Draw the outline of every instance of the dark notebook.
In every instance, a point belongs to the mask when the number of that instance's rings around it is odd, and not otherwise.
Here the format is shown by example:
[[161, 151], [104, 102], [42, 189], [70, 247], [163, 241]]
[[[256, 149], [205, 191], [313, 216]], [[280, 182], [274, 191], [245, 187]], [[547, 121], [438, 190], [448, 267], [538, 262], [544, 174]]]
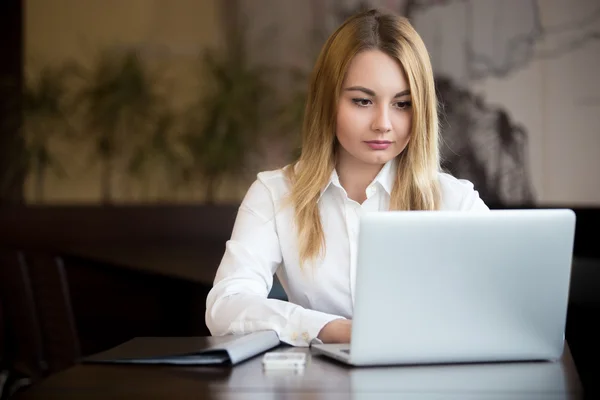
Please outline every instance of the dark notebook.
[[142, 337], [136, 338], [103, 352], [95, 354], [84, 359], [83, 362], [90, 363], [145, 364], [198, 365], [233, 365], [267, 351], [281, 344], [275, 331], [261, 331], [243, 335], [236, 335], [201, 337]]

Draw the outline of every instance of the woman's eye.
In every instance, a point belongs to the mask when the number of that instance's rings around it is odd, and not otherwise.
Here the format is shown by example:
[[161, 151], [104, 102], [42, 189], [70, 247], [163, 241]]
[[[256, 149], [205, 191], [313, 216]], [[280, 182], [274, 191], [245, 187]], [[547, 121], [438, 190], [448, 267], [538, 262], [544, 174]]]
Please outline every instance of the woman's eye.
[[369, 99], [359, 98], [354, 98], [356, 99], [352, 99], [353, 103], [354, 103], [359, 106], [364, 107], [365, 107], [371, 104], [371, 102]]
[[411, 107], [412, 103], [409, 101], [403, 101], [401, 102], [397, 102], [396, 104], [396, 108], [401, 109], [407, 109]]

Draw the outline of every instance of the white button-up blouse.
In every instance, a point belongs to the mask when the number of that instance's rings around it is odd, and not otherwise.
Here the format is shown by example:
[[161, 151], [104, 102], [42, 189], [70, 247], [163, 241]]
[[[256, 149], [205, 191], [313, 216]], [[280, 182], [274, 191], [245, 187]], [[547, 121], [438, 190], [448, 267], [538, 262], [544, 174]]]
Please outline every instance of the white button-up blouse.
[[[292, 207], [282, 207], [282, 202], [289, 193], [290, 185], [282, 169], [259, 173], [241, 203], [230, 240], [227, 241], [224, 255], [216, 274], [213, 287], [207, 297], [206, 323], [212, 335], [241, 334], [259, 330], [275, 330], [282, 341], [295, 346], [308, 346], [316, 337], [325, 324], [336, 318], [352, 319], [356, 270], [356, 257], [359, 217], [367, 211], [383, 211], [388, 209], [395, 173], [395, 162], [389, 161], [366, 190], [367, 199], [361, 204], [350, 199], [341, 185], [337, 173], [333, 172], [327, 186], [322, 190], [319, 205], [326, 246], [323, 258], [317, 263], [305, 263], [301, 270], [299, 262], [299, 250]], [[440, 173], [442, 210], [488, 210], [471, 182], [455, 178], [445, 173]], [[278, 277], [288, 297], [288, 301], [267, 298], [272, 286], [274, 273]]]

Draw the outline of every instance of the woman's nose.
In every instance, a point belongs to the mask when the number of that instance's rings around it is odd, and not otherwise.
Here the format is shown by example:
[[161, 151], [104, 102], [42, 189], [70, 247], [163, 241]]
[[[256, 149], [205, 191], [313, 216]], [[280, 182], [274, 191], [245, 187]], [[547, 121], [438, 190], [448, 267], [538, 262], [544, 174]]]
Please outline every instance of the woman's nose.
[[378, 109], [375, 115], [372, 126], [372, 130], [379, 133], [384, 133], [389, 131], [392, 129], [390, 120], [389, 115], [389, 111], [386, 107], [382, 107]]

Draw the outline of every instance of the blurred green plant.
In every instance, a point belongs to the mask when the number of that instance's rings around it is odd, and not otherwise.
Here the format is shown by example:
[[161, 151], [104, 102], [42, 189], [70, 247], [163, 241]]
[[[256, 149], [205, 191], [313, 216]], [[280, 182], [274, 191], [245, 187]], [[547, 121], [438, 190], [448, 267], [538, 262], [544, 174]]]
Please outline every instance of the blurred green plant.
[[140, 157], [135, 149], [147, 144], [163, 102], [160, 94], [157, 90], [158, 74], [151, 72], [135, 50], [127, 49], [109, 48], [100, 52], [92, 67], [83, 71], [83, 84], [77, 95], [77, 103], [82, 113], [86, 132], [94, 142], [94, 155], [102, 162], [101, 177], [102, 202], [106, 204], [113, 202], [113, 184], [117, 160], [121, 157], [138, 159], [127, 162], [131, 170], [139, 170], [144, 163], [140, 161]]
[[66, 177], [66, 171], [56, 155], [51, 151], [51, 139], [59, 137], [68, 138], [74, 136], [74, 130], [69, 121], [69, 81], [78, 73], [78, 67], [72, 63], [67, 63], [57, 66], [44, 66], [39, 71], [29, 74], [24, 84], [22, 99], [23, 123], [23, 131], [26, 147], [25, 157], [28, 167], [34, 175], [34, 197], [36, 202], [42, 202], [44, 198], [44, 179], [48, 169], [60, 177]]
[[[35, 192], [37, 202], [43, 199], [43, 179], [48, 168], [61, 177], [67, 173], [50, 149], [50, 139], [60, 134], [70, 138], [75, 133], [69, 121], [72, 116], [79, 123], [77, 138], [92, 144], [94, 160], [101, 163], [101, 201], [109, 205], [113, 200], [114, 180], [117, 172], [124, 172], [129, 176], [142, 182], [142, 196], [147, 196], [147, 179], [155, 179], [153, 173], [162, 168], [169, 194], [182, 185], [189, 185], [198, 178], [204, 183], [205, 203], [214, 203], [221, 184], [244, 177], [244, 171], [253, 158], [260, 157], [269, 134], [277, 133], [277, 140], [294, 140], [295, 157], [299, 154], [299, 136], [306, 98], [306, 73], [299, 69], [281, 70], [252, 63], [247, 56], [241, 32], [226, 49], [204, 51], [199, 59], [196, 69], [199, 86], [195, 97], [180, 114], [171, 108], [170, 98], [161, 91], [162, 75], [152, 70], [134, 49], [110, 48], [100, 51], [89, 67], [73, 64], [42, 68], [24, 91], [24, 105], [29, 159], [36, 177]], [[275, 100], [274, 73], [290, 73], [290, 86], [285, 90], [285, 99]], [[76, 86], [67, 80], [77, 76]]]
[[172, 134], [177, 127], [178, 119], [177, 115], [169, 108], [164, 108], [159, 112], [146, 140], [134, 149], [127, 165], [127, 170], [128, 174], [142, 182], [143, 188], [143, 196], [148, 194], [148, 174], [152, 173], [153, 168], [162, 168], [167, 184], [166, 184], [169, 195], [171, 195], [178, 189], [182, 182], [184, 157], [176, 139]]
[[239, 35], [229, 49], [221, 52], [209, 50], [201, 56], [198, 79], [203, 86], [198, 92], [198, 97], [192, 103], [185, 114], [183, 141], [191, 156], [191, 163], [184, 172], [184, 177], [188, 181], [198, 174], [203, 178], [205, 193], [205, 201], [210, 204], [215, 202], [218, 189], [226, 179], [235, 179], [240, 177], [250, 157], [260, 154], [260, 145], [270, 118], [275, 115], [269, 77], [272, 72], [269, 68], [252, 64], [248, 59], [242, 40], [243, 35]]

